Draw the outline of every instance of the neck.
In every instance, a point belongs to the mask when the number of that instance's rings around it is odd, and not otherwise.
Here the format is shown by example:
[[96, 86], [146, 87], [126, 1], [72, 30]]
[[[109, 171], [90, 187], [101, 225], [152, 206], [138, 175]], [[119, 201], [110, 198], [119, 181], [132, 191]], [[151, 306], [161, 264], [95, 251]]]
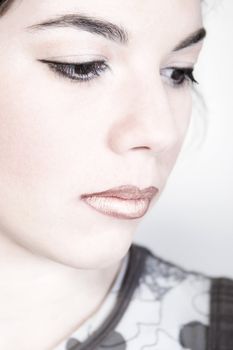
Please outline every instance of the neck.
[[[54, 330], [55, 325], [63, 335], [68, 335], [94, 313], [96, 312], [103, 302], [117, 275], [122, 262], [122, 260], [104, 269], [89, 270], [77, 269], [61, 264], [31, 253], [11, 242], [1, 237], [0, 242], [0, 307], [1, 311], [0, 322], [0, 328], [3, 321], [6, 326], [6, 319], [9, 325], [9, 331], [18, 322], [25, 325], [25, 335], [37, 328], [36, 325], [42, 324], [44, 328], [44, 332], [48, 329], [48, 338]], [[54, 340], [58, 339], [54, 333]]]

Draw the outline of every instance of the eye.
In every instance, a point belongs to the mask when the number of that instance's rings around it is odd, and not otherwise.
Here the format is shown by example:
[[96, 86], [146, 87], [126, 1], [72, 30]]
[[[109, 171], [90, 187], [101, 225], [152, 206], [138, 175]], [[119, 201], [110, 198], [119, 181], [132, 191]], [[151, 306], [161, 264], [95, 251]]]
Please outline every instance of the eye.
[[168, 78], [169, 78], [170, 81], [173, 87], [180, 87], [184, 85], [185, 83], [190, 82], [191, 84], [198, 83], [194, 77], [193, 73], [194, 69], [193, 67], [185, 68], [170, 67], [162, 70], [162, 75]]
[[60, 62], [45, 60], [39, 60], [40, 62], [45, 63], [56, 73], [62, 76], [71, 80], [74, 80], [78, 82], [85, 82], [94, 79], [98, 77], [109, 68], [105, 61], [101, 60], [97, 61], [84, 62], [80, 63], [70, 63]]

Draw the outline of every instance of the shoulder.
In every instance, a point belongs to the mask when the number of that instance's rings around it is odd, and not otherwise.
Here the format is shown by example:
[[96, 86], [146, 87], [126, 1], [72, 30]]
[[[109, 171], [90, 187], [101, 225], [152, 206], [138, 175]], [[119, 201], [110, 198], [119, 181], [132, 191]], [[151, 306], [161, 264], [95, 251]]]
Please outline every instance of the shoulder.
[[194, 348], [197, 336], [199, 340], [199, 348], [204, 348], [207, 336], [209, 322], [210, 290], [211, 278], [201, 273], [187, 270], [175, 264], [158, 257], [154, 252], [143, 246], [133, 244], [130, 249], [128, 273], [125, 279], [126, 284], [123, 290], [132, 291], [128, 297], [127, 309], [118, 326], [117, 331], [122, 334], [127, 342], [132, 342], [132, 338], [136, 340], [151, 346], [157, 344], [159, 348], [168, 349], [173, 349]]
[[[233, 282], [225, 279], [215, 279], [200, 272], [191, 271], [158, 256], [152, 251], [144, 246], [133, 244], [130, 249], [127, 271], [119, 294], [120, 298], [116, 307], [119, 322], [116, 327], [114, 336], [120, 335], [129, 348], [134, 350], [139, 348], [137, 344], [143, 344], [147, 347], [166, 349], [206, 349], [207, 342], [220, 345], [218, 334], [222, 334], [222, 338], [225, 343], [227, 335], [221, 330], [229, 326], [230, 318], [224, 317], [228, 315], [233, 316], [233, 307], [229, 309], [229, 286]], [[221, 306], [219, 309], [219, 297], [221, 293]], [[222, 348], [217, 345], [216, 349]], [[221, 310], [222, 317], [218, 311]], [[212, 283], [213, 279], [217, 283]], [[233, 320], [231, 325], [233, 330]]]
[[199, 271], [190, 270], [179, 265], [173, 262], [167, 260], [159, 256], [154, 252], [150, 249], [142, 245], [134, 244], [131, 247], [131, 251], [132, 255], [139, 255], [144, 261], [143, 276], [146, 277], [150, 276], [155, 282], [161, 279], [166, 280], [166, 285], [174, 285], [183, 281], [187, 279], [201, 281], [205, 282], [212, 281], [212, 277], [206, 274]]
[[142, 270], [138, 282], [138, 287], [135, 292], [135, 297], [146, 298], [147, 301], [150, 300], [161, 302], [169, 311], [180, 312], [182, 315], [182, 309], [186, 316], [187, 314], [190, 319], [198, 319], [206, 324], [208, 323], [209, 313], [211, 287], [212, 283], [212, 278], [200, 272], [195, 271], [191, 271], [158, 256], [152, 250], [140, 245], [134, 244], [133, 249], [139, 253], [144, 261]]
[[216, 294], [223, 290], [233, 290], [233, 279], [229, 277], [223, 276], [219, 276], [215, 277], [207, 274], [200, 271], [192, 270], [186, 268], [178, 264], [163, 258], [147, 247], [142, 245], [136, 244], [134, 243], [131, 247], [132, 255], [139, 255], [140, 259], [144, 260], [144, 264], [143, 271], [141, 278], [149, 278], [152, 282], [152, 280], [157, 283], [161, 280], [168, 285], [173, 286], [187, 280], [211, 287], [211, 292]]

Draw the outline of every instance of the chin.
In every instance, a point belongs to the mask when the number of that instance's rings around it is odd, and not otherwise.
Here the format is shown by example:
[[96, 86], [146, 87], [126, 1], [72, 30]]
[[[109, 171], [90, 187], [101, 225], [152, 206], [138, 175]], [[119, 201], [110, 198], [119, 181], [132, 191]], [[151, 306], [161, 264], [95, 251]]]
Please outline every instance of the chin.
[[49, 258], [55, 262], [68, 266], [72, 268], [81, 269], [99, 269], [106, 268], [116, 263], [122, 259], [127, 254], [129, 249], [132, 244], [133, 238], [132, 232], [122, 232], [119, 229], [114, 232], [103, 232], [98, 235], [95, 232], [95, 238], [90, 235], [86, 239], [82, 238], [75, 244], [63, 246], [60, 252], [57, 246], [53, 252], [49, 254]]

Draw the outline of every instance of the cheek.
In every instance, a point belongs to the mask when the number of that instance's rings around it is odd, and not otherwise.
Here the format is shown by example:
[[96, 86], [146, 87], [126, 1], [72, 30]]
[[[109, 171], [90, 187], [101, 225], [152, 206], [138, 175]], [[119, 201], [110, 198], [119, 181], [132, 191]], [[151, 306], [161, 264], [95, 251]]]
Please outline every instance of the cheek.
[[169, 92], [172, 94], [169, 97], [171, 112], [172, 117], [173, 115], [176, 131], [177, 137], [177, 141], [169, 151], [162, 154], [160, 159], [161, 167], [161, 171], [163, 174], [164, 178], [167, 178], [172, 170], [176, 162], [178, 156], [180, 152], [188, 130], [190, 124], [192, 111], [192, 98], [190, 89], [182, 89], [182, 91], [178, 88], [177, 90]]
[[44, 124], [42, 128], [42, 118], [46, 118], [46, 110], [37, 110], [38, 101], [25, 91], [13, 89], [8, 91], [8, 95], [2, 95], [0, 99], [0, 122], [1, 126], [0, 133], [0, 141], [1, 145], [0, 154], [0, 161], [2, 165], [1, 170], [1, 177], [5, 175], [15, 180], [25, 181], [29, 186], [29, 179], [36, 181], [43, 181], [45, 175], [48, 175], [46, 170], [50, 160], [49, 151], [49, 131]]
[[7, 72], [3, 67], [7, 67], [6, 62], [0, 65], [0, 91], [4, 92], [0, 95], [0, 177], [1, 185], [7, 184], [7, 187], [17, 189], [21, 193], [29, 194], [56, 197], [58, 202], [62, 203], [62, 198], [71, 196], [86, 187], [88, 183], [95, 185], [96, 181], [94, 169], [99, 169], [101, 175], [109, 161], [102, 155], [105, 147], [105, 138], [109, 128], [110, 116], [108, 112], [112, 110], [113, 102], [108, 96], [98, 95], [97, 88], [90, 88], [73, 84], [55, 76], [46, 65], [21, 57], [10, 63], [11, 70]]
[[182, 143], [185, 137], [190, 123], [192, 111], [192, 99], [191, 88], [187, 87], [183, 87], [185, 88], [178, 88], [174, 92], [170, 99], [170, 104], [172, 113], [174, 117], [180, 143]]
[[45, 81], [41, 81], [39, 77], [35, 78], [34, 74], [34, 78], [31, 82], [29, 78], [25, 83], [23, 76], [17, 76], [15, 80], [7, 79], [1, 81], [0, 86], [2, 93], [0, 97], [0, 162], [1, 166], [0, 173], [1, 179], [11, 180], [30, 188], [36, 185], [37, 189], [58, 185], [59, 181], [64, 183], [64, 179], [68, 173], [72, 174], [77, 167], [78, 163], [82, 163], [84, 152], [80, 152], [83, 148], [88, 149], [85, 133], [86, 124], [78, 122], [82, 114], [82, 110], [80, 106], [80, 115], [72, 115], [73, 111], [69, 110], [69, 105], [62, 95], [62, 91], [57, 92], [48, 84], [44, 90]]
[[[49, 76], [27, 72], [27, 76], [34, 78], [26, 80], [19, 74], [13, 78], [8, 77], [0, 81], [0, 88], [3, 92], [0, 97], [0, 180], [1, 192], [6, 188], [12, 193], [17, 193], [19, 197], [27, 203], [31, 197], [31, 201], [41, 203], [45, 200], [51, 206], [63, 206], [67, 200], [83, 190], [88, 184], [96, 184], [96, 175], [93, 169], [100, 169], [100, 174], [105, 167], [107, 159], [98, 155], [103, 154], [104, 148], [103, 140], [108, 127], [109, 116], [104, 109], [105, 100], [101, 103], [90, 94], [84, 93], [82, 88], [56, 81]], [[103, 161], [103, 166], [97, 165]]]

